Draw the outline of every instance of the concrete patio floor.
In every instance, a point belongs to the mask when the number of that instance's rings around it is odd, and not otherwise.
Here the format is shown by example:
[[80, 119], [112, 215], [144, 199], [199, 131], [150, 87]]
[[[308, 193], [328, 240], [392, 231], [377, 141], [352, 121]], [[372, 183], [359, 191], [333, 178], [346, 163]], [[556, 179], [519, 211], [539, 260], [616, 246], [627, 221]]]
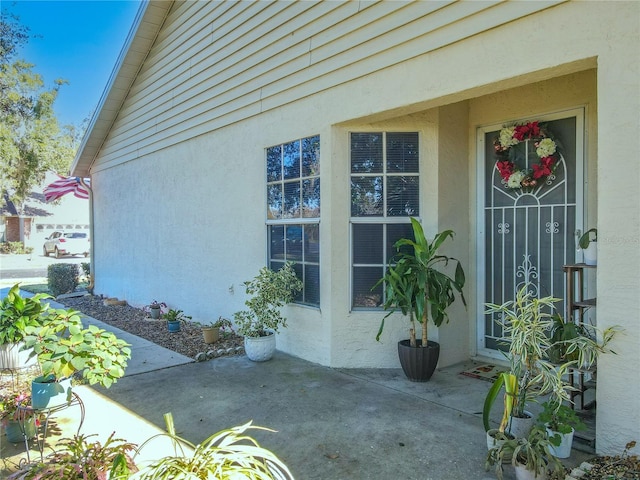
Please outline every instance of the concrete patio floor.
[[[256, 425], [275, 429], [277, 433], [254, 430], [251, 435], [286, 462], [296, 479], [457, 479], [495, 479], [494, 473], [483, 470], [487, 447], [480, 413], [489, 382], [463, 376], [459, 373], [471, 366], [471, 362], [437, 370], [429, 383], [412, 383], [407, 380], [401, 369], [330, 369], [278, 352], [270, 362], [255, 363], [242, 356], [221, 358], [199, 363], [90, 318], [86, 320], [111, 330], [132, 344], [133, 356], [126, 376], [108, 390], [80, 385], [76, 390], [86, 406], [86, 418], [81, 430], [85, 434], [96, 433], [103, 439], [115, 430], [116, 436], [139, 444], [164, 428], [163, 413], [172, 412], [179, 435], [196, 444], [215, 432], [251, 421]], [[56, 419], [61, 435], [72, 435], [77, 428], [78, 414], [71, 409]], [[172, 452], [169, 442], [151, 444], [142, 452], [141, 461], [159, 457]], [[24, 451], [24, 445], [9, 445], [3, 440], [3, 457], [17, 459]], [[578, 465], [592, 455], [574, 450], [571, 457], [563, 463], [569, 466]], [[510, 465], [505, 472], [505, 479], [514, 478]]]

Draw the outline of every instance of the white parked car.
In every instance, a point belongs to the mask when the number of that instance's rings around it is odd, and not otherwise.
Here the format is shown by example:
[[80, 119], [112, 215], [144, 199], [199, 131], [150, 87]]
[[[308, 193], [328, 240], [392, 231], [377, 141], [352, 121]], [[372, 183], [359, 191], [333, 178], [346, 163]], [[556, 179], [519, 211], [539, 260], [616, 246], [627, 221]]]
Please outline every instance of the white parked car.
[[89, 254], [90, 250], [89, 234], [85, 232], [73, 231], [66, 232], [62, 231], [54, 231], [45, 241], [43, 248], [43, 254], [48, 257], [52, 252], [57, 259], [65, 255], [84, 255], [86, 258]]

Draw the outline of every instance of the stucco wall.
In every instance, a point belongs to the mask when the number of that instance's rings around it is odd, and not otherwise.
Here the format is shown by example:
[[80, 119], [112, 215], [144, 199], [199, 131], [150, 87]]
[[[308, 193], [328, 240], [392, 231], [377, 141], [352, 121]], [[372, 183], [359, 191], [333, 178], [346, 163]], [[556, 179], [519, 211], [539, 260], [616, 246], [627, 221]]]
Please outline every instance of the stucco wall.
[[[96, 199], [95, 226], [96, 290], [142, 305], [153, 299], [166, 301], [199, 319], [230, 315], [242, 306], [241, 282], [252, 277], [265, 260], [265, 226], [264, 147], [315, 134], [321, 135], [321, 308], [287, 307], [291, 325], [277, 340], [280, 349], [334, 367], [398, 367], [395, 342], [407, 333], [402, 321], [390, 322], [382, 343], [375, 342], [380, 312], [349, 312], [349, 229], [348, 132], [353, 129], [402, 128], [421, 131], [424, 155], [421, 160], [421, 210], [427, 232], [432, 235], [455, 218], [456, 240], [450, 253], [469, 264], [467, 296], [474, 304], [475, 160], [475, 127], [554, 112], [567, 108], [587, 106], [587, 163], [591, 180], [597, 167], [597, 195], [591, 188], [589, 222], [597, 220], [601, 235], [597, 281], [599, 325], [619, 324], [626, 330], [614, 343], [618, 355], [606, 355], [600, 362], [598, 380], [598, 451], [616, 453], [640, 431], [640, 383], [629, 382], [640, 368], [640, 335], [637, 326], [640, 315], [640, 220], [638, 118], [639, 105], [638, 44], [640, 4], [633, 2], [569, 2], [464, 40], [323, 90], [241, 121], [202, 134], [183, 143], [155, 151], [142, 150], [119, 165], [103, 163], [93, 176]], [[456, 307], [452, 314], [464, 317], [432, 334], [444, 347], [441, 365], [467, 358], [474, 350], [476, 309]], [[457, 170], [447, 170], [450, 161]]]

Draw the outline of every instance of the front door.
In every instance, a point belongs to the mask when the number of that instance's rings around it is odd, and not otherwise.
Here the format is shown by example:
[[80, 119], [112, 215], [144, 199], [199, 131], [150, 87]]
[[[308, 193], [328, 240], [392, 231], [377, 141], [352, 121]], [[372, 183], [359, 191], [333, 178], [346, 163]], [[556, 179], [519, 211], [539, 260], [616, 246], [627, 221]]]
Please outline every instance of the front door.
[[[480, 129], [478, 135], [479, 178], [478, 221], [478, 354], [488, 356], [496, 356], [499, 350], [505, 347], [498, 342], [502, 332], [496, 318], [484, 314], [486, 303], [500, 304], [513, 299], [517, 290], [526, 282], [530, 282], [531, 288], [539, 297], [550, 296], [565, 299], [565, 283], [562, 266], [576, 261], [576, 230], [582, 227], [583, 181], [583, 110], [577, 110], [535, 119], [556, 145], [557, 149], [550, 175], [544, 175], [545, 163], [539, 155], [540, 140], [513, 140], [516, 144], [507, 148], [513, 162], [497, 165], [495, 141], [501, 133], [503, 125], [493, 125]], [[522, 173], [510, 177], [510, 172], [538, 172], [538, 177], [531, 176], [520, 183]], [[563, 302], [558, 302], [557, 307], [559, 313], [565, 312]], [[531, 121], [514, 120], [511, 124], [527, 124]], [[503, 138], [510, 131], [502, 131]]]

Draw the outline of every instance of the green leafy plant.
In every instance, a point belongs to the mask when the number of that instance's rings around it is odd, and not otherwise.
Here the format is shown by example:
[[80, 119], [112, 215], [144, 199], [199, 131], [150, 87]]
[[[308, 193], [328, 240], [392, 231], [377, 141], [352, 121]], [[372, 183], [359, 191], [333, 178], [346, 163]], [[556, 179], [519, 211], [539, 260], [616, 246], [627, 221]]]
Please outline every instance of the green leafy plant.
[[76, 264], [57, 263], [48, 266], [48, 283], [49, 291], [56, 297], [62, 294], [73, 292], [78, 285], [79, 281], [78, 269]]
[[30, 394], [20, 391], [11, 391], [0, 395], [0, 418], [3, 424], [8, 420], [17, 420], [17, 413], [19, 408], [23, 407], [27, 407], [31, 405], [31, 398]]
[[[171, 413], [165, 415], [168, 433], [160, 435], [167, 435], [173, 440], [176, 451], [174, 456], [167, 456], [142, 469], [131, 478], [136, 480], [211, 479], [277, 479], [282, 480], [293, 479], [293, 476], [286, 465], [272, 452], [260, 446], [256, 440], [245, 434], [249, 429], [274, 431], [264, 427], [252, 426], [251, 422], [219, 432], [209, 437], [199, 444], [195, 445], [176, 435]], [[145, 442], [140, 448], [144, 448], [155, 436]], [[192, 452], [185, 452], [183, 445], [188, 447]]]
[[214, 322], [210, 325], [214, 328], [219, 328], [222, 330], [227, 330], [233, 331], [233, 326], [230, 320], [222, 317], [220, 317]]
[[173, 309], [169, 309], [163, 316], [166, 321], [171, 322], [175, 321], [184, 322], [191, 319], [192, 317], [184, 314], [182, 310]]
[[584, 368], [592, 366], [600, 353], [612, 352], [607, 346], [617, 330], [614, 326], [603, 331], [601, 340], [597, 340], [595, 329], [593, 335], [586, 336], [582, 335], [561, 341], [568, 358], [577, 358], [558, 365], [549, 361], [549, 352], [559, 345], [550, 336], [556, 317], [553, 306], [559, 299], [549, 297], [538, 298], [533, 295], [533, 286], [527, 282], [516, 292], [516, 298], [501, 305], [487, 304], [487, 314], [500, 314], [500, 323], [503, 329], [502, 341], [510, 346], [507, 356], [509, 363], [509, 371], [501, 374], [492, 386], [486, 396], [483, 411], [483, 422], [486, 431], [490, 430], [489, 419], [490, 411], [502, 388], [505, 387], [505, 407], [500, 428], [502, 432], [512, 416], [523, 417], [526, 405], [541, 396], [550, 395], [550, 401], [561, 403], [569, 401], [569, 390], [571, 386], [564, 382], [563, 376], [569, 368], [573, 368], [579, 365]]
[[552, 344], [548, 350], [548, 356], [550, 361], [557, 364], [569, 361], [577, 361], [578, 357], [578, 351], [573, 351], [571, 355], [567, 355], [568, 342], [576, 338], [581, 335], [587, 335], [586, 330], [579, 324], [571, 322], [565, 322], [561, 315], [555, 314], [553, 317], [553, 325], [551, 331], [551, 342]]
[[551, 443], [547, 435], [545, 430], [538, 426], [534, 426], [529, 434], [527, 438], [511, 438], [504, 436], [500, 437], [501, 442], [489, 450], [485, 465], [487, 470], [494, 466], [498, 480], [502, 480], [503, 476], [503, 464], [510, 459], [513, 465], [523, 465], [528, 470], [535, 472], [536, 476], [540, 475], [549, 470], [556, 472], [561, 471], [562, 465], [550, 452]]
[[89, 278], [90, 276], [90, 263], [88, 262], [83, 262], [79, 265], [81, 265], [81, 269], [85, 278]]
[[131, 351], [128, 344], [111, 333], [92, 325], [83, 328], [80, 313], [72, 309], [66, 310], [50, 310], [42, 326], [30, 326], [25, 329], [26, 335], [24, 339], [26, 347], [33, 349], [30, 356], [36, 356], [44, 377], [52, 377], [55, 382], [72, 376], [75, 372], [82, 372], [82, 376], [90, 385], [99, 384], [107, 388], [124, 375], [124, 371], [131, 356]]
[[[543, 410], [539, 415], [537, 420], [547, 428], [552, 431], [564, 434], [569, 434], [573, 430], [583, 430], [587, 428], [584, 423], [572, 408], [560, 403], [551, 401], [547, 401], [542, 404]], [[559, 445], [559, 436], [558, 443]]]
[[160, 302], [153, 300], [150, 304], [145, 306], [143, 309], [144, 312], [148, 314], [154, 319], [158, 319], [164, 316], [168, 311], [168, 305], [164, 302]]
[[25, 247], [23, 241], [18, 241], [14, 242], [0, 242], [0, 254], [29, 254], [33, 252], [33, 247]]
[[[536, 298], [531, 292], [531, 285], [527, 283], [517, 291], [515, 300], [500, 305], [488, 304], [486, 314], [499, 313], [501, 317], [500, 323], [503, 329], [503, 339], [508, 342], [510, 370], [507, 376], [509, 380], [513, 380], [510, 375], [514, 376], [517, 383], [509, 394], [512, 403], [512, 416], [523, 417], [526, 404], [540, 395], [552, 394], [560, 396], [559, 401], [569, 400], [561, 377], [569, 366], [565, 364], [557, 368], [550, 362], [546, 360], [548, 350], [552, 344], [548, 335], [553, 325], [552, 314], [554, 303], [560, 300], [552, 297]], [[494, 398], [495, 390], [501, 389], [497, 380], [489, 392], [488, 398]], [[488, 431], [488, 411], [484, 426]]]
[[585, 232], [579, 239], [578, 243], [580, 248], [584, 250], [589, 247], [590, 242], [597, 242], [597, 228], [591, 228]]
[[8, 480], [57, 480], [61, 479], [70, 480], [125, 480], [138, 470], [130, 454], [136, 450], [136, 445], [121, 439], [114, 439], [113, 432], [104, 443], [89, 440], [93, 435], [81, 435], [60, 441], [60, 449], [46, 457], [44, 461], [26, 465], [8, 477]]
[[208, 328], [219, 329], [222, 335], [228, 335], [233, 333], [233, 325], [230, 320], [220, 316], [216, 321], [208, 322], [209, 323], [201, 322], [193, 322], [204, 329]]
[[37, 294], [32, 297], [21, 297], [19, 284], [15, 284], [9, 291], [0, 305], [0, 344], [13, 343], [23, 341], [26, 327], [35, 327], [41, 325], [43, 316], [49, 307], [49, 303], [44, 303], [41, 301], [52, 297], [46, 294]]
[[280, 327], [286, 327], [286, 319], [281, 312], [281, 307], [293, 300], [296, 293], [302, 289], [302, 283], [297, 277], [291, 263], [287, 262], [281, 269], [276, 271], [263, 267], [255, 278], [243, 283], [246, 293], [251, 297], [244, 302], [248, 309], [234, 313], [234, 318], [240, 334], [246, 337], [259, 337], [268, 335], [270, 331], [277, 332]]
[[[460, 262], [454, 258], [438, 254], [438, 250], [445, 240], [454, 236], [453, 231], [447, 230], [437, 234], [430, 243], [426, 238], [421, 225], [417, 219], [411, 218], [412, 227], [415, 240], [404, 238], [397, 241], [395, 246], [398, 251], [395, 265], [389, 267], [386, 274], [374, 287], [383, 282], [385, 294], [383, 308], [389, 311], [382, 320], [376, 338], [380, 340], [384, 327], [386, 318], [398, 309], [410, 319], [410, 344], [413, 348], [417, 345], [415, 323], [416, 319], [422, 326], [421, 345], [427, 347], [428, 337], [428, 325], [429, 317], [437, 328], [445, 321], [450, 321], [446, 309], [455, 301], [456, 291], [466, 307], [466, 301], [462, 290], [465, 283], [465, 274]], [[455, 273], [453, 278], [436, 267], [446, 267], [450, 261], [455, 263]]]

